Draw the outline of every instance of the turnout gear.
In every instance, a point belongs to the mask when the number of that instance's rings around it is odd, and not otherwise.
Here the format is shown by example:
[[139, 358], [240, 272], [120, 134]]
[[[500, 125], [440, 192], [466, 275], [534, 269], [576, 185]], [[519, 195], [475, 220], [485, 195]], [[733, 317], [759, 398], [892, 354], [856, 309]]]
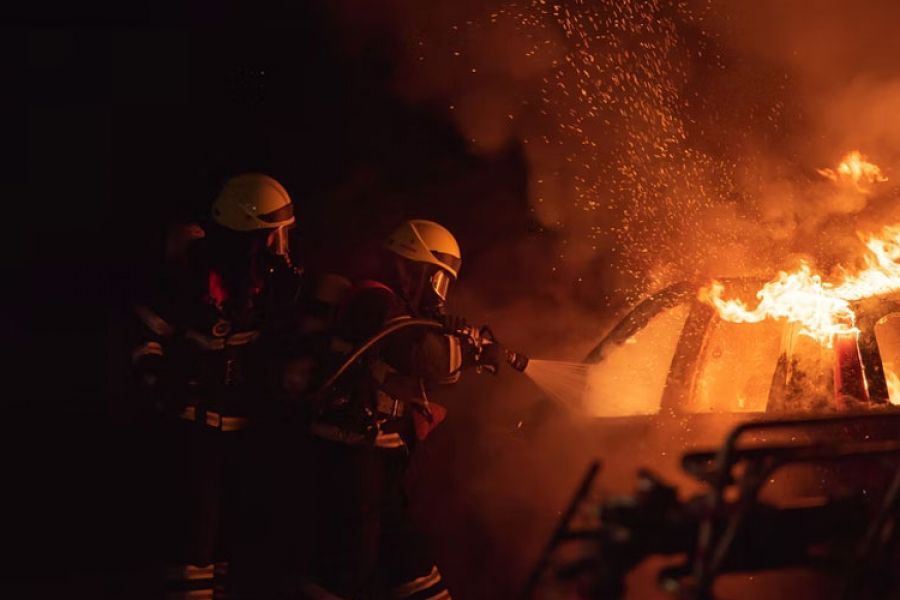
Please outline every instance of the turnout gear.
[[403, 448], [387, 448], [317, 440], [311, 452], [314, 470], [313, 503], [313, 543], [312, 570], [303, 588], [304, 598], [339, 598], [351, 600], [366, 600], [386, 598], [423, 599], [450, 598], [423, 538], [414, 528], [408, 513], [404, 482], [409, 457]]
[[447, 411], [429, 397], [436, 386], [457, 382], [463, 369], [475, 366], [476, 347], [471, 338], [462, 332], [466, 322], [461, 318], [443, 317], [443, 327], [401, 326], [424, 316], [440, 318], [450, 282], [458, 276], [461, 259], [458, 243], [444, 227], [428, 221], [408, 221], [395, 230], [385, 245], [398, 261], [394, 285], [370, 280], [357, 284], [337, 315], [329, 372], [338, 368], [358, 348], [387, 328], [397, 327], [396, 331], [380, 340], [334, 381], [311, 421], [310, 430], [315, 440], [312, 460], [315, 467], [313, 545], [309, 580], [305, 590], [308, 598], [450, 598], [420, 536], [411, 525], [404, 488], [404, 479], [411, 452], [443, 419]]
[[410, 220], [405, 222], [392, 232], [385, 245], [388, 250], [413, 262], [434, 264], [445, 271], [455, 280], [458, 276], [461, 265], [461, 253], [459, 245], [455, 238], [447, 229], [435, 222], [424, 220]]
[[407, 301], [416, 313], [436, 316], [441, 314], [449, 292], [450, 285], [457, 278], [461, 264], [461, 255], [458, 243], [452, 234], [442, 226], [434, 222], [422, 220], [411, 220], [405, 222], [392, 233], [385, 244], [385, 248], [399, 258], [396, 264], [399, 285], [397, 290]]
[[279, 182], [267, 175], [251, 173], [237, 176], [227, 180], [212, 207], [212, 218], [218, 224], [227, 229], [240, 232], [265, 231], [272, 230], [268, 235], [267, 244], [274, 254], [287, 256], [289, 249], [287, 230], [295, 224], [293, 205], [287, 192]]
[[247, 175], [229, 179], [212, 208], [212, 222], [206, 228], [193, 224], [173, 227], [165, 265], [138, 290], [134, 313], [139, 339], [132, 354], [135, 379], [145, 403], [159, 414], [165, 471], [172, 474], [166, 511], [170, 528], [165, 559], [174, 565], [168, 585], [175, 597], [212, 597], [212, 584], [217, 588], [216, 597], [223, 596], [227, 561], [234, 567], [227, 577], [239, 576], [248, 559], [235, 554], [259, 529], [260, 508], [254, 504], [255, 479], [260, 465], [253, 462], [254, 424], [273, 410], [271, 394], [266, 386], [267, 364], [272, 359], [261, 344], [296, 325], [302, 285], [300, 271], [267, 238], [268, 233], [281, 230], [294, 222], [289, 196], [275, 180], [262, 175]]
[[295, 224], [292, 202], [287, 192], [279, 182], [268, 176], [260, 174], [244, 174], [227, 179], [212, 207], [212, 217], [215, 222], [233, 231], [252, 231], [262, 229], [273, 229]]

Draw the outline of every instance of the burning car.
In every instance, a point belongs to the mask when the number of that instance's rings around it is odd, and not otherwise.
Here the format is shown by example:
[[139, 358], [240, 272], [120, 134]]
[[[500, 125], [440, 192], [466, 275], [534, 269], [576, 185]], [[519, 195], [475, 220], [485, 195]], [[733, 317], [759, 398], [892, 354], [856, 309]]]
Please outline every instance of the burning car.
[[[724, 443], [718, 450], [686, 451], [680, 465], [701, 491], [686, 499], [652, 471], [640, 470], [635, 494], [589, 500], [598, 465], [592, 465], [539, 561], [525, 591], [528, 598], [625, 598], [630, 574], [646, 567], [650, 556], [676, 556], [678, 562], [654, 569], [659, 586], [681, 598], [745, 597], [836, 598], [881, 598], [900, 593], [900, 538], [897, 525], [900, 518], [900, 392], [900, 228], [894, 227], [866, 242], [871, 254], [866, 268], [833, 284], [826, 283], [805, 264], [768, 282], [751, 279], [720, 280], [705, 286], [683, 283], [664, 288], [637, 305], [587, 354], [588, 384], [579, 408], [603, 419], [621, 439], [641, 440], [661, 423], [675, 423], [674, 431], [684, 433], [675, 447], [691, 448], [689, 431], [706, 418], [726, 415]], [[800, 569], [813, 574], [800, 589], [788, 584]], [[754, 573], [776, 573], [765, 587], [753, 584]], [[742, 579], [723, 590], [720, 582], [737, 573]]]
[[[749, 413], [784, 412], [825, 412], [856, 407], [881, 407], [900, 402], [900, 390], [896, 374], [900, 368], [900, 294], [865, 299], [853, 305], [857, 330], [835, 335], [834, 343], [824, 346], [803, 333], [799, 323], [769, 320], [750, 325], [723, 320], [713, 307], [699, 299], [700, 286], [682, 283], [667, 287], [644, 300], [627, 315], [589, 353], [584, 362], [598, 366], [589, 373], [583, 408], [595, 415], [607, 417], [662, 413], [675, 414], [714, 412]], [[744, 291], [758, 287], [759, 280], [727, 280], [728, 287]], [[626, 390], [609, 399], [604, 390]]]

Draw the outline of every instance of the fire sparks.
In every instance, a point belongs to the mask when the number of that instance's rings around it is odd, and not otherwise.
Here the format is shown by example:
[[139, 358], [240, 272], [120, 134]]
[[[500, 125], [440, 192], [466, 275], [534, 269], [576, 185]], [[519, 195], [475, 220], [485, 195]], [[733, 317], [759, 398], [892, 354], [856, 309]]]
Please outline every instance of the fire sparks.
[[800, 324], [800, 334], [811, 337], [824, 346], [831, 347], [834, 335], [855, 332], [855, 315], [849, 303], [865, 298], [883, 295], [900, 290], [900, 224], [883, 229], [881, 236], [871, 236], [866, 243], [868, 253], [865, 257], [865, 268], [854, 274], [842, 269], [840, 281], [833, 283], [824, 281], [820, 275], [814, 273], [808, 263], [803, 262], [795, 272], [780, 272], [777, 277], [763, 286], [756, 294], [759, 303], [752, 310], [740, 299], [723, 299], [725, 289], [722, 283], [715, 281], [700, 291], [700, 299], [714, 306], [724, 321], [753, 323], [768, 319], [782, 319]]
[[873, 184], [887, 181], [880, 168], [866, 159], [859, 151], [852, 151], [847, 154], [835, 169], [826, 168], [816, 170], [819, 174], [838, 184], [852, 186], [862, 191], [866, 189]]

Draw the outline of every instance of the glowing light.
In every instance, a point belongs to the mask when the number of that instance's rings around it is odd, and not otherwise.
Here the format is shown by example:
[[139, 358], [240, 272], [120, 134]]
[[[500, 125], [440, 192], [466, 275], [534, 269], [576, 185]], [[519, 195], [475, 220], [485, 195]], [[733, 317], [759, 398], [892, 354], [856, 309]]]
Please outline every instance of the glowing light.
[[850, 185], [862, 190], [873, 184], [887, 181], [880, 168], [866, 159], [859, 151], [852, 151], [847, 154], [835, 169], [826, 168], [817, 170], [818, 173], [836, 183], [843, 185]]
[[820, 275], [813, 273], [809, 264], [803, 261], [798, 269], [790, 273], [782, 271], [756, 293], [758, 304], [752, 309], [739, 299], [724, 299], [725, 286], [716, 280], [699, 291], [699, 298], [715, 307], [723, 320], [739, 323], [753, 323], [767, 319], [781, 319], [801, 324], [800, 334], [811, 337], [824, 346], [831, 347], [834, 335], [856, 332], [855, 315], [850, 305], [853, 301], [894, 292], [900, 290], [900, 224], [883, 229], [881, 236], [872, 236], [866, 242], [865, 268], [854, 274], [842, 269], [840, 281], [833, 283], [825, 282]]
[[886, 368], [885, 371], [885, 377], [889, 393], [889, 398], [892, 405], [900, 405], [900, 377], [893, 371]]

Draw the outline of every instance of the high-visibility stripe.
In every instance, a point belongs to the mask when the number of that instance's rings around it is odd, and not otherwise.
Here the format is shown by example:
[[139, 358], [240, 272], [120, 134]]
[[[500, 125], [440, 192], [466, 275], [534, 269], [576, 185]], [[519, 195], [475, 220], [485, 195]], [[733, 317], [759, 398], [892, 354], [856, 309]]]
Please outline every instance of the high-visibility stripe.
[[223, 432], [238, 431], [246, 428], [249, 422], [248, 418], [238, 417], [222, 417], [222, 423], [220, 428]]
[[189, 565], [184, 565], [171, 567], [166, 570], [166, 579], [172, 581], [183, 581], [181, 580], [191, 581], [199, 579], [212, 579], [214, 574], [214, 566], [211, 564], [203, 566]]
[[[250, 421], [247, 417], [224, 416], [220, 413], [213, 411], [207, 411], [204, 416], [205, 424], [211, 427], [225, 432], [232, 431], [238, 431], [246, 428]], [[198, 420], [197, 406], [190, 405], [185, 407], [178, 415], [179, 418], [190, 421], [194, 421]], [[220, 569], [227, 570], [227, 563], [222, 563], [225, 565]], [[220, 568], [217, 562], [216, 573], [219, 573]]]
[[132, 353], [132, 364], [137, 363], [142, 357], [150, 355], [162, 356], [164, 353], [161, 344], [153, 341], [149, 341], [136, 347]]
[[160, 336], [171, 336], [174, 332], [174, 328], [149, 308], [143, 305], [137, 305], [133, 308], [141, 321], [150, 331]]
[[301, 588], [305, 595], [310, 600], [348, 600], [331, 592], [316, 584], [311, 582], [305, 582], [301, 587]]
[[450, 335], [446, 335], [449, 345], [449, 365], [448, 374], [452, 375], [458, 372], [462, 365], [462, 359], [461, 340], [456, 336]]
[[166, 600], [213, 600], [214, 593], [212, 589], [201, 589], [199, 590], [168, 592], [165, 596]]
[[247, 331], [237, 333], [230, 336], [226, 339], [226, 345], [232, 346], [235, 345], [243, 345], [254, 341], [259, 337], [260, 333], [259, 331]]
[[451, 593], [447, 590], [443, 590], [435, 595], [429, 596], [423, 600], [451, 600]]
[[416, 579], [396, 587], [392, 591], [392, 596], [396, 598], [406, 598], [441, 583], [441, 576], [436, 566], [433, 566], [431, 572], [427, 575]]
[[374, 445], [381, 448], [397, 448], [404, 447], [405, 443], [402, 438], [398, 433], [385, 433], [379, 432], [375, 438]]
[[219, 429], [223, 431], [237, 431], [245, 428], [249, 422], [248, 418], [240, 417], [223, 416], [219, 413], [212, 411], [207, 411], [205, 418], [206, 424], [211, 427]]
[[205, 416], [205, 420], [207, 425], [212, 427], [217, 428], [221, 425], [221, 420], [222, 418], [220, 414], [212, 411], [208, 411]]

